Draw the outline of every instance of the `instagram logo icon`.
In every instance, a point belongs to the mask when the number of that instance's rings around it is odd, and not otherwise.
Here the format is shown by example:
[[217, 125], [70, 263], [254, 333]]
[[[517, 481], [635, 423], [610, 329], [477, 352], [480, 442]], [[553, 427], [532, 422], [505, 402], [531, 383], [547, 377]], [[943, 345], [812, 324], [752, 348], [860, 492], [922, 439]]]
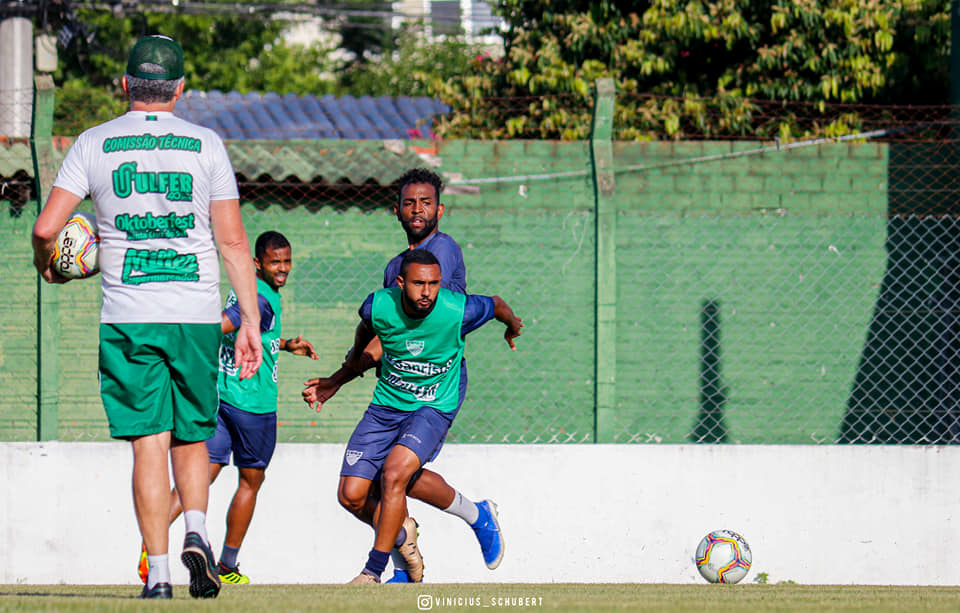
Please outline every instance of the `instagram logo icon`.
[[419, 610], [423, 611], [427, 611], [433, 609], [433, 601], [431, 595], [420, 594], [417, 598], [417, 605]]

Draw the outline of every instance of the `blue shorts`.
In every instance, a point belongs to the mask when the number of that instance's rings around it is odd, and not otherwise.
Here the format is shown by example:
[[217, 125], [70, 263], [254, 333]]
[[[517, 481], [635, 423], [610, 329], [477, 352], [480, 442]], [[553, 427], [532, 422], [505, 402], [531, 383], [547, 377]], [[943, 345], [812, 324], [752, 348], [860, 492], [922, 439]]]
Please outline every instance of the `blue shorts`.
[[248, 412], [220, 401], [215, 435], [206, 441], [210, 463], [228, 464], [232, 452], [234, 465], [240, 468], [258, 468], [265, 469], [269, 464], [276, 447], [277, 433], [277, 412], [261, 414]]
[[415, 411], [403, 411], [371, 404], [356, 427], [346, 447], [340, 475], [359, 477], [373, 481], [377, 480], [387, 455], [395, 445], [402, 445], [412, 450], [418, 457], [422, 466], [437, 456], [457, 411], [445, 413], [429, 407], [422, 407]]

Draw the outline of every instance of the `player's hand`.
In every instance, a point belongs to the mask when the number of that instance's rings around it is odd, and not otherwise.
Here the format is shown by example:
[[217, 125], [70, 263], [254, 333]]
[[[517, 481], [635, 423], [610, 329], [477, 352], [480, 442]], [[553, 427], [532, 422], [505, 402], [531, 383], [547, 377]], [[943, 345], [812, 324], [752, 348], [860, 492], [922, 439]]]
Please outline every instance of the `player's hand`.
[[512, 351], [516, 351], [516, 346], [513, 339], [521, 335], [521, 329], [523, 326], [522, 319], [518, 317], [513, 317], [511, 323], [507, 327], [504, 334], [504, 337], [509, 346]]
[[46, 282], [56, 284], [63, 284], [68, 282], [72, 280], [71, 278], [65, 277], [56, 272], [51, 268], [42, 272], [41, 275]]
[[236, 332], [235, 345], [235, 364], [240, 366], [239, 379], [249, 379], [256, 373], [262, 362], [262, 344], [259, 330], [252, 326], [242, 323], [240, 327]]
[[288, 352], [298, 355], [303, 355], [315, 360], [319, 360], [319, 356], [310, 342], [302, 338], [302, 333], [294, 339], [289, 339], [286, 341], [285, 348]]
[[302, 397], [311, 409], [315, 409], [318, 413], [321, 411], [323, 403], [333, 397], [340, 388], [340, 384], [337, 383], [330, 378], [315, 378], [305, 382], [305, 388], [302, 392]]
[[61, 284], [65, 283], [71, 280], [70, 278], [60, 275], [56, 270], [53, 264], [54, 259], [54, 255], [52, 252], [46, 262], [34, 260], [35, 266], [43, 279], [48, 283]]

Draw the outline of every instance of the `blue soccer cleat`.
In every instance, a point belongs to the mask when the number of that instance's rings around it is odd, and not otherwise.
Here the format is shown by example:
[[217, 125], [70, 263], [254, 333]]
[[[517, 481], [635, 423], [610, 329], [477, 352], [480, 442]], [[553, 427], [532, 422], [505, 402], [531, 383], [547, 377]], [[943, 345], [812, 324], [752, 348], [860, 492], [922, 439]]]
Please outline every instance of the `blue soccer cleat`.
[[471, 524], [481, 548], [485, 564], [491, 570], [496, 569], [501, 563], [504, 552], [504, 543], [499, 523], [496, 504], [488, 499], [476, 504], [479, 511], [479, 516], [476, 522]]
[[393, 577], [386, 581], [386, 583], [410, 583], [411, 581], [407, 572], [408, 571], [403, 570], [395, 569]]

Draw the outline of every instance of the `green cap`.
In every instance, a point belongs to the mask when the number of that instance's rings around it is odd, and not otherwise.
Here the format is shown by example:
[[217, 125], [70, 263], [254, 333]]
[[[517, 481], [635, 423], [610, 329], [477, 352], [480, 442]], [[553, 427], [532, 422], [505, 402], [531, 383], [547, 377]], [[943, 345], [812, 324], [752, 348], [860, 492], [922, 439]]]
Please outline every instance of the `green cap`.
[[[126, 73], [134, 77], [153, 80], [175, 80], [184, 76], [184, 61], [183, 52], [179, 44], [171, 38], [161, 35], [152, 35], [141, 38], [130, 52]], [[155, 66], [145, 66], [145, 64], [152, 64]]]

